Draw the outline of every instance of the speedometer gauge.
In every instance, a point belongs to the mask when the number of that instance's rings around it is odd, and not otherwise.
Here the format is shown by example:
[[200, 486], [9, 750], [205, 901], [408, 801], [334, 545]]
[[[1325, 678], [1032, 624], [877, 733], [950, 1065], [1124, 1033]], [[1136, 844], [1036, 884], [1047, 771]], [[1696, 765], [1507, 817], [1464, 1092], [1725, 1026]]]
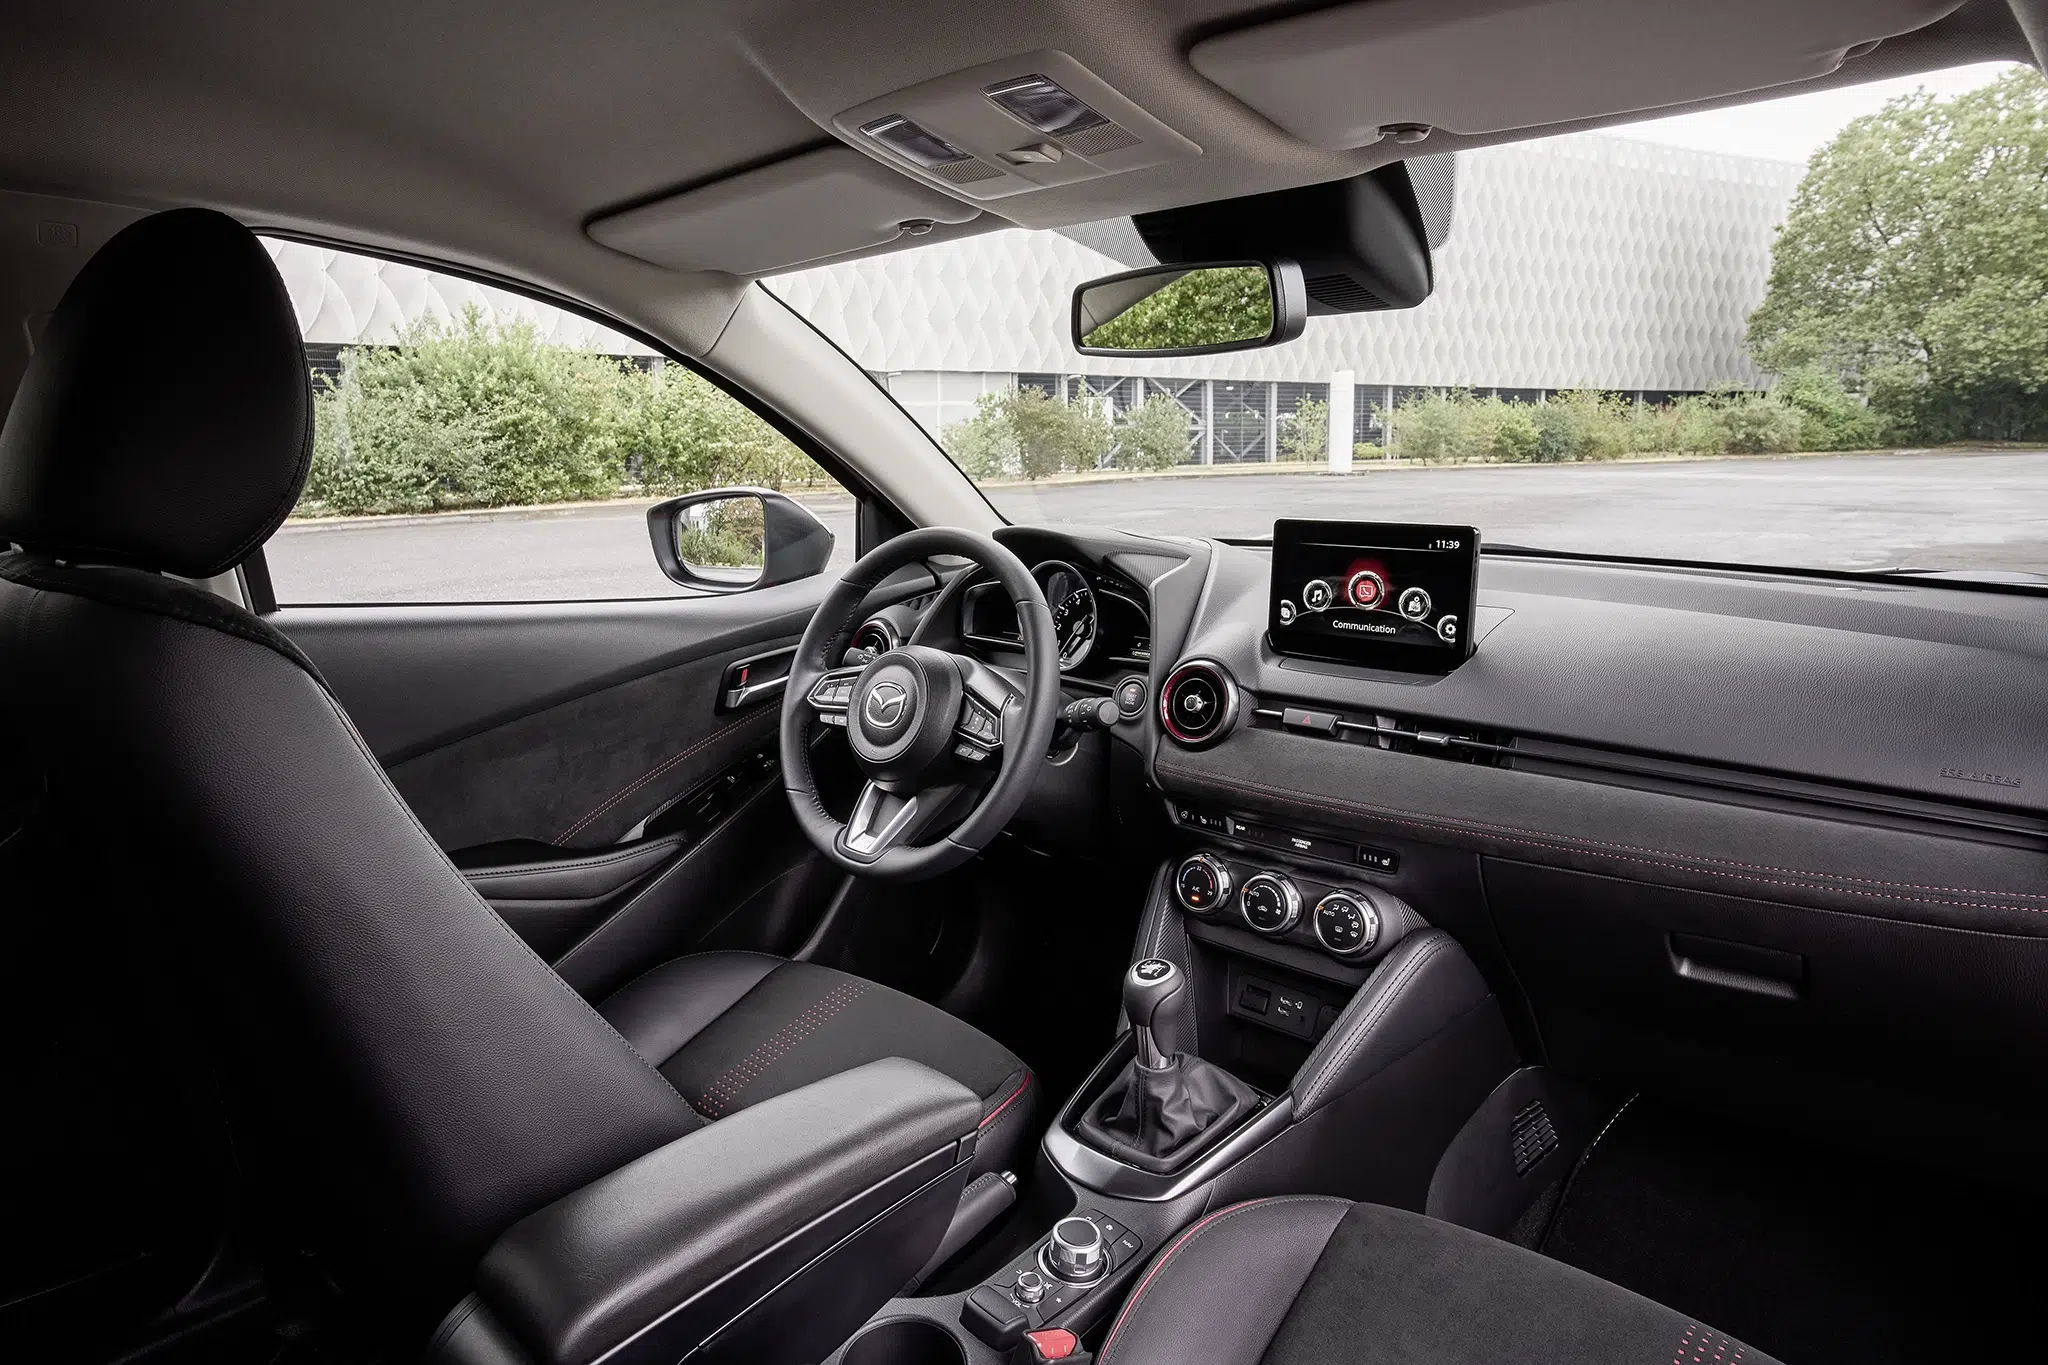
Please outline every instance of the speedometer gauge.
[[1095, 642], [1097, 629], [1097, 605], [1094, 592], [1083, 584], [1071, 591], [1056, 604], [1053, 610], [1053, 620], [1059, 648], [1059, 663], [1062, 670], [1071, 670], [1086, 659]]

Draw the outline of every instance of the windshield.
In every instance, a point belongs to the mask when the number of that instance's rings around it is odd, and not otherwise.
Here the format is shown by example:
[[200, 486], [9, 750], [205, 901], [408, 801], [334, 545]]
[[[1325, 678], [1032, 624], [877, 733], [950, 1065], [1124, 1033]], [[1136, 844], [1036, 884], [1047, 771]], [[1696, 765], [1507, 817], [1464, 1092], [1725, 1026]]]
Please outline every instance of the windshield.
[[1001, 230], [774, 278], [766, 284], [870, 371], [1011, 521], [1108, 526], [1146, 533], [1265, 538], [1287, 516], [1472, 523], [1489, 542], [1574, 552], [1818, 568], [2048, 572], [2048, 451], [2026, 443], [2048, 441], [2048, 87], [2031, 68], [1989, 65], [1459, 154], [1449, 237], [1434, 254], [1434, 293], [1414, 309], [1312, 316], [1299, 340], [1270, 348], [1176, 360], [1079, 355], [1069, 332], [1074, 287], [1142, 265], [1110, 230]]

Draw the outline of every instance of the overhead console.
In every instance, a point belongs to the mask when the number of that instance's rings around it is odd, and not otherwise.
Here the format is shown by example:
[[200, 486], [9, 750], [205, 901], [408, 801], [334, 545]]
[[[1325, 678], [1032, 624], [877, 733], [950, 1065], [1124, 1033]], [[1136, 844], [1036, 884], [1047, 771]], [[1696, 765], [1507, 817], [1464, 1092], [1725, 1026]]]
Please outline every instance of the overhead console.
[[838, 114], [832, 121], [841, 136], [911, 173], [942, 184], [974, 200], [990, 200], [1199, 156], [1201, 149], [1148, 114], [1071, 57], [1056, 51], [1039, 51], [959, 71], [866, 102]]

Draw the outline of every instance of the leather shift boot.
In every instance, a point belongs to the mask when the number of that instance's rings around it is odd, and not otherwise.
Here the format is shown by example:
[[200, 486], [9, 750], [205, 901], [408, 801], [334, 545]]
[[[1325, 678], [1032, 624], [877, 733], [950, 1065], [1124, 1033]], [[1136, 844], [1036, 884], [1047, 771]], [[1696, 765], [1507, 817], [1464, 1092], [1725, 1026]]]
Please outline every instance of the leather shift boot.
[[1152, 1069], [1131, 1062], [1078, 1123], [1079, 1136], [1102, 1151], [1148, 1171], [1165, 1172], [1177, 1169], [1218, 1141], [1257, 1106], [1256, 1094], [1234, 1076], [1199, 1058], [1176, 1053], [1162, 1068]]

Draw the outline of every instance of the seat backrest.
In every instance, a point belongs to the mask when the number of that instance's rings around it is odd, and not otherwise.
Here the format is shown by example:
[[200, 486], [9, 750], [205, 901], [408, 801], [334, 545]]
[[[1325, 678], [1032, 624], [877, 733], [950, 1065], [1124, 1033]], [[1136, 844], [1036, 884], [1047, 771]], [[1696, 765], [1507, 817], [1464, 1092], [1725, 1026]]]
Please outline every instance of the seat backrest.
[[[209, 1019], [243, 1141], [265, 1146], [263, 1166], [354, 1227], [356, 1246], [432, 1296], [448, 1293], [492, 1239], [519, 1217], [702, 1123], [680, 1096], [477, 897], [416, 820], [303, 654], [264, 621], [187, 582], [226, 572], [269, 536], [293, 507], [308, 468], [313, 421], [307, 369], [292, 304], [262, 244], [230, 217], [183, 209], [142, 220], [109, 242], [76, 279], [45, 329], [0, 436], [0, 539], [19, 547], [0, 556], [0, 744], [36, 791], [22, 831], [46, 914], [81, 917], [164, 946], [156, 986]], [[132, 340], [169, 321], [179, 330], [165, 365], [137, 373]], [[80, 1008], [153, 1008], [145, 1002], [94, 1000]]]

